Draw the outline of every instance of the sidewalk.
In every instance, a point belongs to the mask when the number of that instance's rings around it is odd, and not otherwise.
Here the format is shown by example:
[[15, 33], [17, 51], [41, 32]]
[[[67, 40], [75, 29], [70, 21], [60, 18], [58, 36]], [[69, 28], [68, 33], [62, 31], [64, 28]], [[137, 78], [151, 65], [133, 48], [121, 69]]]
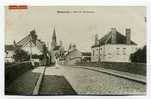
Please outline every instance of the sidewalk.
[[39, 77], [42, 72], [44, 67], [38, 67], [32, 70], [28, 71], [22, 75], [17, 78], [16, 80], [11, 83], [7, 90], [5, 88], [6, 92], [5, 94], [8, 95], [14, 95], [12, 94], [16, 95], [14, 94], [21, 95], [32, 95], [33, 91]]
[[140, 82], [146, 84], [146, 76], [139, 75], [137, 74], [133, 74], [131, 73], [118, 71], [109, 69], [105, 69], [101, 67], [97, 67], [83, 66], [72, 66], [74, 67], [78, 67], [91, 70], [95, 70], [96, 71], [105, 73], [116, 76], [123, 78], [129, 79], [135, 81]]
[[74, 90], [69, 82], [66, 78], [64, 74], [64, 69], [63, 69], [58, 65], [56, 65], [52, 67], [47, 67], [45, 71], [44, 76], [42, 82], [40, 86], [41, 86], [39, 90], [39, 94], [37, 95], [43, 95], [41, 96], [46, 95], [75, 95], [77, 94], [75, 90]]

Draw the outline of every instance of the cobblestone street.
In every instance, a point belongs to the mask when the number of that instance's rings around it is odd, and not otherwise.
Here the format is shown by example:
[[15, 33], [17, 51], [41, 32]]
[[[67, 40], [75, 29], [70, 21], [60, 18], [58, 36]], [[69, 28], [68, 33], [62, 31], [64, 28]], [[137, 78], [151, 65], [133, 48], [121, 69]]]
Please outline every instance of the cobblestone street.
[[[46, 66], [45, 72], [43, 76], [43, 80], [40, 83], [40, 89], [38, 89], [38, 94], [36, 95], [145, 95], [146, 93], [146, 85], [145, 83], [141, 83], [123, 78], [100, 72], [94, 71], [96, 70], [87, 69], [76, 66], [65, 66], [55, 65], [57, 66], [47, 67]], [[17, 79], [10, 85], [8, 90], [9, 94], [29, 95], [33, 95], [33, 91], [37, 81], [39, 79], [40, 75], [44, 69], [44, 67], [38, 67], [34, 69], [30, 71], [29, 71], [22, 75]]]
[[[98, 72], [91, 70], [84, 69], [82, 68], [78, 68], [67, 66], [61, 66], [57, 65], [57, 67], [47, 67], [46, 70], [45, 75], [57, 75], [64, 76], [66, 79], [71, 85], [74, 90], [75, 90], [77, 94], [84, 95], [119, 95], [132, 95], [141, 94], [139, 95], [145, 94], [146, 90], [146, 85], [144, 84], [133, 81], [126, 79], [110, 75], [104, 73]], [[54, 86], [49, 84], [49, 85], [46, 86]]]

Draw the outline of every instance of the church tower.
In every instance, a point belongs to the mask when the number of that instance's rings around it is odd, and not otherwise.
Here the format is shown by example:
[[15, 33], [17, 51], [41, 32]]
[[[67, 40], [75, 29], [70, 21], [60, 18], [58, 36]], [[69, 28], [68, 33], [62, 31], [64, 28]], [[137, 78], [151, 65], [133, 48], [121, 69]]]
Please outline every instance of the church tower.
[[57, 45], [56, 34], [55, 29], [54, 27], [52, 38], [51, 47], [52, 49], [56, 47]]

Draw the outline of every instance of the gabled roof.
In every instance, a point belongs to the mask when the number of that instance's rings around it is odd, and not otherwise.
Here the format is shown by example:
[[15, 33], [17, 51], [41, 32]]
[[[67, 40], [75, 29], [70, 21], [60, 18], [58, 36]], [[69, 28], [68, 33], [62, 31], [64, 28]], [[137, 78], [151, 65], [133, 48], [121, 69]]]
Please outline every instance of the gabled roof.
[[[112, 33], [110, 32], [107, 34], [99, 40], [99, 45], [93, 45], [92, 48], [94, 47], [98, 47], [102, 45], [108, 44], [112, 44], [111, 39], [112, 41]], [[123, 35], [117, 31], [116, 34], [116, 43], [114, 44], [126, 44], [126, 36]], [[131, 40], [131, 45], [138, 45], [133, 41]]]
[[56, 47], [52, 49], [54, 50], [59, 50], [60, 48], [60, 46], [54, 46]]
[[81, 52], [82, 54], [82, 56], [91, 56], [91, 52]]
[[5, 45], [5, 50], [10, 50], [8, 51], [13, 50], [14, 50], [14, 46], [12, 45]]
[[77, 49], [74, 49], [70, 51], [65, 55], [67, 56], [76, 51], [77, 51], [81, 52]]

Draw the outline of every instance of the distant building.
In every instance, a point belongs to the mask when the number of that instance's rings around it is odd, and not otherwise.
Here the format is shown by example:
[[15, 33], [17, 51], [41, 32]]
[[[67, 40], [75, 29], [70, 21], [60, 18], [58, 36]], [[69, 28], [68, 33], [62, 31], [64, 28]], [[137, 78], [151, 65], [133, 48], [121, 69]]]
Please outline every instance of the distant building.
[[53, 63], [54, 61], [55, 63], [55, 60], [62, 57], [64, 53], [65, 49], [64, 51], [64, 47], [62, 41], [60, 41], [60, 45], [57, 44], [57, 40], [56, 33], [55, 29], [54, 29], [52, 37], [51, 46], [51, 55], [52, 59], [51, 57]]
[[63, 45], [62, 41], [60, 41], [60, 45], [58, 45], [54, 48], [53, 49], [53, 50], [55, 53], [56, 58], [62, 58], [64, 55], [65, 50]]
[[91, 52], [81, 52], [82, 54], [82, 62], [90, 62], [91, 60]]
[[72, 65], [76, 63], [81, 62], [82, 56], [81, 52], [77, 49], [76, 50], [76, 45], [72, 45], [69, 47], [71, 47], [65, 56], [65, 64], [69, 64]]
[[16, 43], [14, 40], [14, 45], [16, 49], [16, 47], [20, 48], [25, 51], [30, 55], [30, 59], [34, 64], [34, 62], [39, 64], [42, 65], [46, 65], [47, 62], [48, 64], [48, 58], [47, 56], [49, 55], [46, 55], [47, 49], [45, 43], [39, 39], [38, 38], [35, 30], [30, 31], [30, 34], [29, 34]]
[[52, 38], [51, 44], [51, 48], [54, 49], [56, 46], [57, 48], [57, 44], [56, 33], [55, 29], [54, 27]]
[[12, 45], [5, 45], [5, 61], [6, 63], [10, 63], [14, 62], [14, 58], [13, 57], [15, 53], [14, 50], [14, 46]]
[[95, 38], [95, 44], [90, 48], [92, 49], [91, 60], [93, 62], [130, 62], [130, 59], [129, 58], [131, 53], [134, 53], [137, 49], [137, 44], [131, 40], [131, 31], [130, 29], [126, 29], [126, 34], [125, 36], [120, 33], [115, 29], [117, 28], [112, 28], [110, 32], [100, 39], [99, 40], [97, 34]]

